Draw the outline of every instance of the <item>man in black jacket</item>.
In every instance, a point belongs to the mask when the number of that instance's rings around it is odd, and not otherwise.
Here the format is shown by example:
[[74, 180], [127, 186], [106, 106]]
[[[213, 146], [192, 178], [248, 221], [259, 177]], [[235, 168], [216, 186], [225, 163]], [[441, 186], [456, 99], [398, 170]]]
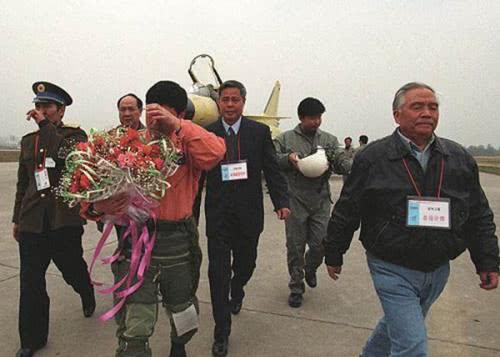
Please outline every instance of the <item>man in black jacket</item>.
[[393, 134], [369, 145], [355, 157], [352, 169], [332, 214], [325, 243], [325, 260], [330, 277], [337, 281], [343, 262], [342, 257], [349, 247], [354, 232], [361, 225], [360, 239], [365, 249], [372, 279], [385, 314], [364, 347], [363, 356], [428, 356], [427, 339], [424, 319], [430, 308], [445, 287], [449, 273], [449, 261], [468, 249], [481, 281], [480, 287], [490, 291], [498, 286], [499, 252], [492, 212], [479, 182], [478, 168], [474, 160], [463, 147], [452, 141], [438, 137], [434, 133], [439, 117], [439, 105], [434, 91], [429, 85], [413, 82], [405, 85], [397, 91], [393, 103], [393, 114], [398, 127]]
[[287, 184], [279, 169], [269, 127], [242, 117], [246, 94], [246, 89], [239, 81], [225, 81], [219, 89], [220, 97], [218, 102], [221, 116], [219, 120], [206, 129], [225, 139], [227, 151], [224, 160], [207, 173], [207, 179], [205, 205], [206, 221], [206, 232], [208, 239], [209, 277], [213, 314], [215, 322], [214, 341], [212, 352], [214, 356], [226, 356], [228, 340], [231, 330], [231, 313], [238, 314], [241, 308], [244, 295], [243, 288], [249, 280], [254, 270], [257, 256], [257, 247], [259, 236], [263, 229], [264, 212], [261, 176], [263, 171], [274, 207], [279, 219], [286, 219], [290, 213], [287, 192]]

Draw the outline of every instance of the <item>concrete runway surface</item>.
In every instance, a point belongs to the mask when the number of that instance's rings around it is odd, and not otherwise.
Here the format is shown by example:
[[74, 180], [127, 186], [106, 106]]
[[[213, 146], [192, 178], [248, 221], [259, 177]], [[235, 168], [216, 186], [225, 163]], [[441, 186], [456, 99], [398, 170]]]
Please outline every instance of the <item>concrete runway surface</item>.
[[[306, 290], [303, 307], [296, 309], [290, 308], [287, 303], [288, 294], [284, 224], [275, 217], [268, 197], [265, 198], [265, 230], [260, 239], [257, 268], [246, 290], [246, 296], [241, 314], [233, 318], [232, 333], [229, 344], [229, 357], [324, 356], [358, 356], [367, 338], [381, 315], [381, 310], [370, 279], [363, 250], [356, 236], [346, 257], [341, 279], [334, 283], [328, 276], [323, 265], [318, 272], [318, 288]], [[427, 320], [431, 356], [453, 357], [458, 356], [474, 356], [487, 357], [500, 356], [500, 291], [486, 292], [478, 287], [479, 280], [467, 253], [452, 262], [450, 281], [441, 297], [431, 310]], [[52, 263], [46, 276], [51, 305], [49, 345], [35, 355], [42, 357], [55, 356], [113, 356], [116, 345], [114, 321], [103, 323], [96, 318], [111, 307], [110, 296], [98, 295], [96, 315], [90, 319], [83, 318], [79, 297], [63, 280], [59, 271]], [[0, 302], [0, 356], [13, 357], [19, 346], [17, 322], [19, 291], [19, 257], [17, 244], [12, 238], [12, 225], [11, 221], [17, 170], [17, 163], [1, 163], [0, 168]], [[201, 328], [187, 347], [188, 356], [211, 356], [213, 326], [207, 272], [207, 259], [205, 255], [203, 263], [198, 297], [201, 303]], [[161, 309], [154, 336], [150, 341], [154, 356], [167, 356], [169, 349], [169, 324]], [[500, 177], [482, 173], [481, 181], [495, 214], [497, 226], [500, 221]], [[84, 243], [85, 255], [88, 263], [99, 237], [93, 222], [85, 227]], [[98, 265], [94, 275], [97, 280], [111, 282], [112, 278], [108, 266]], [[331, 180], [333, 198], [338, 196], [342, 181], [336, 177]], [[206, 241], [203, 219], [200, 226], [200, 238], [202, 249], [206, 255]], [[105, 248], [105, 253], [111, 253], [115, 246], [114, 240]]]

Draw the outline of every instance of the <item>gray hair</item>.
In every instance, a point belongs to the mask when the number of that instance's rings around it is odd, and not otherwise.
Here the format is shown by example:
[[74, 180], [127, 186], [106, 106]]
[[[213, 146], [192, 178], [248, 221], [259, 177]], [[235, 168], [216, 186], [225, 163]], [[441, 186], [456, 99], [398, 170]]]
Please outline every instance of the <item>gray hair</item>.
[[434, 93], [435, 95], [435, 90], [427, 84], [418, 82], [410, 82], [406, 84], [399, 88], [395, 94], [394, 99], [392, 105], [393, 112], [397, 110], [404, 104], [405, 98], [405, 94], [409, 91], [414, 89], [423, 88], [427, 89]]
[[221, 85], [218, 90], [219, 96], [220, 96], [223, 90], [227, 88], [237, 88], [240, 92], [241, 97], [243, 97], [243, 99], [246, 99], [246, 94], [247, 94], [245, 86], [240, 82], [235, 80], [228, 80], [221, 84]]

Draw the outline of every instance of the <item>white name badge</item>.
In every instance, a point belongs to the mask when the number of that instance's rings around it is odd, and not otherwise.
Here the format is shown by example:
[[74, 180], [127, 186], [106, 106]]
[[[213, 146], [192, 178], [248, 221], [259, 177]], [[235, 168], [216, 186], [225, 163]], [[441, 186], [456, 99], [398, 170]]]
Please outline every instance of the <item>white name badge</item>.
[[412, 227], [421, 227], [451, 229], [450, 214], [450, 200], [441, 198], [425, 197], [409, 196], [407, 199], [408, 204], [407, 219], [407, 226]]
[[198, 315], [194, 306], [195, 305], [190, 305], [186, 310], [176, 313], [172, 313], [174, 324], [177, 331], [177, 335], [180, 336], [190, 331], [199, 327], [199, 320]]
[[40, 191], [46, 189], [50, 187], [50, 184], [48, 172], [46, 168], [45, 168], [41, 170], [36, 170], [34, 174], [35, 176], [36, 186], [38, 191]]
[[45, 161], [45, 167], [48, 168], [54, 168], [56, 167], [56, 163], [55, 162], [51, 157], [47, 157]]
[[225, 163], [221, 164], [221, 169], [222, 181], [224, 182], [228, 181], [243, 180], [248, 178], [247, 164], [246, 160], [236, 161], [238, 162], [229, 163]]

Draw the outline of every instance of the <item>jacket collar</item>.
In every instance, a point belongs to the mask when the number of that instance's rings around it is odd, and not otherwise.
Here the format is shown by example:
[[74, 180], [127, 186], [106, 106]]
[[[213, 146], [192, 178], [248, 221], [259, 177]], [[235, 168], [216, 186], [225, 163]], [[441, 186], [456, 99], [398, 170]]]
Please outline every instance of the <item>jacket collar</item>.
[[[388, 156], [389, 160], [398, 160], [411, 155], [411, 152], [407, 145], [403, 143], [397, 128], [392, 134], [388, 149]], [[435, 134], [435, 139], [430, 149], [432, 156], [436, 152], [440, 153], [444, 156], [449, 156], [449, 151], [446, 147], [444, 141]]]
[[[216, 126], [217, 133], [218, 133], [222, 136], [226, 135], [226, 131], [223, 123], [221, 122], [223, 121], [222, 117], [219, 117], [219, 118], [216, 123], [217, 123]], [[240, 126], [238, 132], [239, 133], [241, 133], [242, 128], [245, 128], [247, 125], [247, 120], [248, 120], [245, 116], [241, 116], [240, 120]]]
[[[298, 134], [302, 136], [309, 137], [301, 131], [300, 126], [298, 123], [295, 128], [292, 130]], [[318, 127], [314, 136], [314, 137], [319, 136], [317, 137], [321, 136], [322, 132]]]

